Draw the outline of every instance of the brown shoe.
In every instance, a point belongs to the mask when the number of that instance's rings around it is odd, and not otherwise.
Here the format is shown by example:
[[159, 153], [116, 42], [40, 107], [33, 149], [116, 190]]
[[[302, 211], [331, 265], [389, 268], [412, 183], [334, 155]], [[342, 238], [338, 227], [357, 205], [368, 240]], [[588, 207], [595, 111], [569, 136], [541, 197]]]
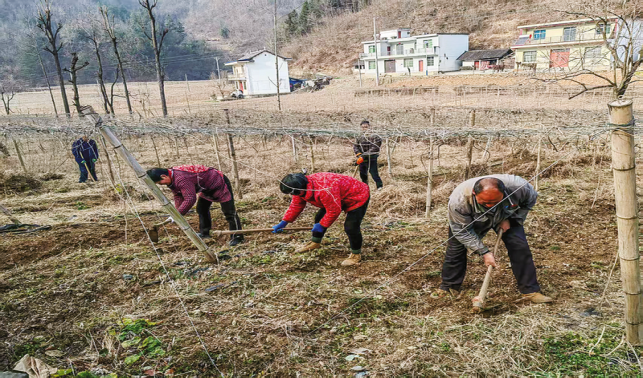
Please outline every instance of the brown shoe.
[[342, 266], [350, 266], [357, 265], [361, 260], [361, 254], [353, 254], [351, 253], [348, 258], [341, 263]]
[[544, 303], [549, 303], [553, 302], [553, 299], [549, 297], [543, 295], [543, 294], [537, 292], [535, 293], [523, 294], [521, 300], [528, 300], [532, 302], [537, 304]]
[[321, 244], [319, 243], [313, 242], [311, 241], [302, 247], [296, 250], [295, 252], [297, 253], [301, 253], [311, 251], [315, 249], [317, 249], [321, 247]]
[[461, 293], [460, 292], [460, 291], [454, 289], [444, 290], [440, 288], [439, 288], [432, 293], [431, 293], [430, 297], [434, 299], [445, 298], [443, 297], [450, 296], [454, 298], [458, 298]]

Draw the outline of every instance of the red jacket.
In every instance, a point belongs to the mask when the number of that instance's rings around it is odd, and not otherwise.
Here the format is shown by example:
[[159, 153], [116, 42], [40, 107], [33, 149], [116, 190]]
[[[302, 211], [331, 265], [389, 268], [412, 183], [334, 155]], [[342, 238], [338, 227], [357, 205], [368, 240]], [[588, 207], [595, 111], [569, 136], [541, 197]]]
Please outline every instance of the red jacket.
[[232, 199], [231, 195], [225, 183], [223, 173], [213, 168], [200, 165], [185, 165], [172, 168], [169, 171], [172, 183], [169, 187], [172, 191], [174, 195], [175, 208], [184, 216], [195, 203], [197, 199], [197, 195], [206, 200], [213, 202], [227, 202]]
[[368, 185], [353, 178], [348, 176], [332, 173], [322, 172], [313, 174], [307, 176], [308, 182], [307, 190], [304, 197], [296, 196], [292, 196], [292, 201], [290, 206], [284, 215], [283, 220], [289, 222], [294, 222], [304, 209], [308, 202], [317, 207], [326, 209], [326, 213], [319, 223], [326, 228], [330, 227], [343, 211], [348, 212], [357, 209], [366, 203], [370, 196], [370, 190]]

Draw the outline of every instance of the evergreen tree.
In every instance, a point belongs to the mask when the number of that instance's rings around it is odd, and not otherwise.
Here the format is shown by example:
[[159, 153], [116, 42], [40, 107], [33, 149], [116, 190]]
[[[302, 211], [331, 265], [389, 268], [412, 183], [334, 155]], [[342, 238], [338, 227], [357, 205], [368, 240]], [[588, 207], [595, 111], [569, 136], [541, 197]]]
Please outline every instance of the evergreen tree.
[[285, 23], [285, 31], [286, 37], [290, 38], [292, 36], [296, 34], [298, 30], [298, 14], [296, 10], [294, 10], [288, 14]]
[[305, 1], [302, 7], [301, 11], [299, 15], [299, 33], [303, 35], [304, 34], [308, 33], [310, 29], [310, 4], [306, 1]]

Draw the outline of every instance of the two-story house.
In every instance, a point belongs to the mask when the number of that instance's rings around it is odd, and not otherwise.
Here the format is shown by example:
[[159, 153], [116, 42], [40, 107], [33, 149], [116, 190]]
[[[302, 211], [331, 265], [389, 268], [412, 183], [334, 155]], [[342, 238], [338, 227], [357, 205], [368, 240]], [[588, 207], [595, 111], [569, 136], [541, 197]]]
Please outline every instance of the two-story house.
[[411, 36], [409, 28], [400, 28], [392, 30], [382, 31], [376, 41], [368, 41], [362, 42], [364, 51], [359, 57], [364, 63], [366, 74], [376, 74], [376, 64], [380, 74], [397, 74], [428, 75], [440, 72], [455, 71], [460, 69], [461, 63], [457, 58], [469, 49], [469, 34], [440, 33]]
[[519, 26], [520, 35], [511, 48], [515, 51], [515, 64], [517, 69], [524, 69], [547, 70], [551, 69], [564, 70], [578, 70], [582, 69], [603, 70], [611, 69], [613, 59], [608, 46], [617, 46], [623, 43], [624, 38], [630, 38], [623, 29], [621, 24], [616, 17], [605, 23], [601, 23], [591, 19], [583, 19]]
[[[267, 50], [259, 50], [247, 54], [235, 61], [224, 64], [233, 68], [232, 75], [228, 75], [228, 80], [233, 83], [235, 89], [242, 91], [245, 96], [277, 94], [277, 86], [275, 60], [275, 55]], [[278, 56], [279, 78], [279, 85], [280, 93], [286, 93], [290, 92], [288, 61], [292, 59]]]

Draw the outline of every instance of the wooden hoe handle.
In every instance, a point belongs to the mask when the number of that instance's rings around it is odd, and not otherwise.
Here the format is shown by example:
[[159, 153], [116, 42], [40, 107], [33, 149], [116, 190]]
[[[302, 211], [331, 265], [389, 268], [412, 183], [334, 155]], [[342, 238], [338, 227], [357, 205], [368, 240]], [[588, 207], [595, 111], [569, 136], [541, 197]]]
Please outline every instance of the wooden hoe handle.
[[[493, 266], [489, 265], [483, 283], [478, 296], [473, 299], [474, 310], [478, 311], [478, 312], [482, 310], [486, 297], [489, 285], [490, 285], [491, 277], [493, 269]], [[498, 234], [493, 253], [494, 253], [494, 258], [497, 253], [498, 247], [503, 234], [502, 228]]]
[[[266, 232], [271, 232], [275, 230], [272, 228], [263, 228], [259, 229], [249, 229], [241, 230], [219, 231], [212, 231], [213, 236], [217, 236], [243, 234], [257, 233]], [[288, 228], [284, 228], [283, 231], [307, 231], [312, 230], [312, 227], [292, 227]]]

